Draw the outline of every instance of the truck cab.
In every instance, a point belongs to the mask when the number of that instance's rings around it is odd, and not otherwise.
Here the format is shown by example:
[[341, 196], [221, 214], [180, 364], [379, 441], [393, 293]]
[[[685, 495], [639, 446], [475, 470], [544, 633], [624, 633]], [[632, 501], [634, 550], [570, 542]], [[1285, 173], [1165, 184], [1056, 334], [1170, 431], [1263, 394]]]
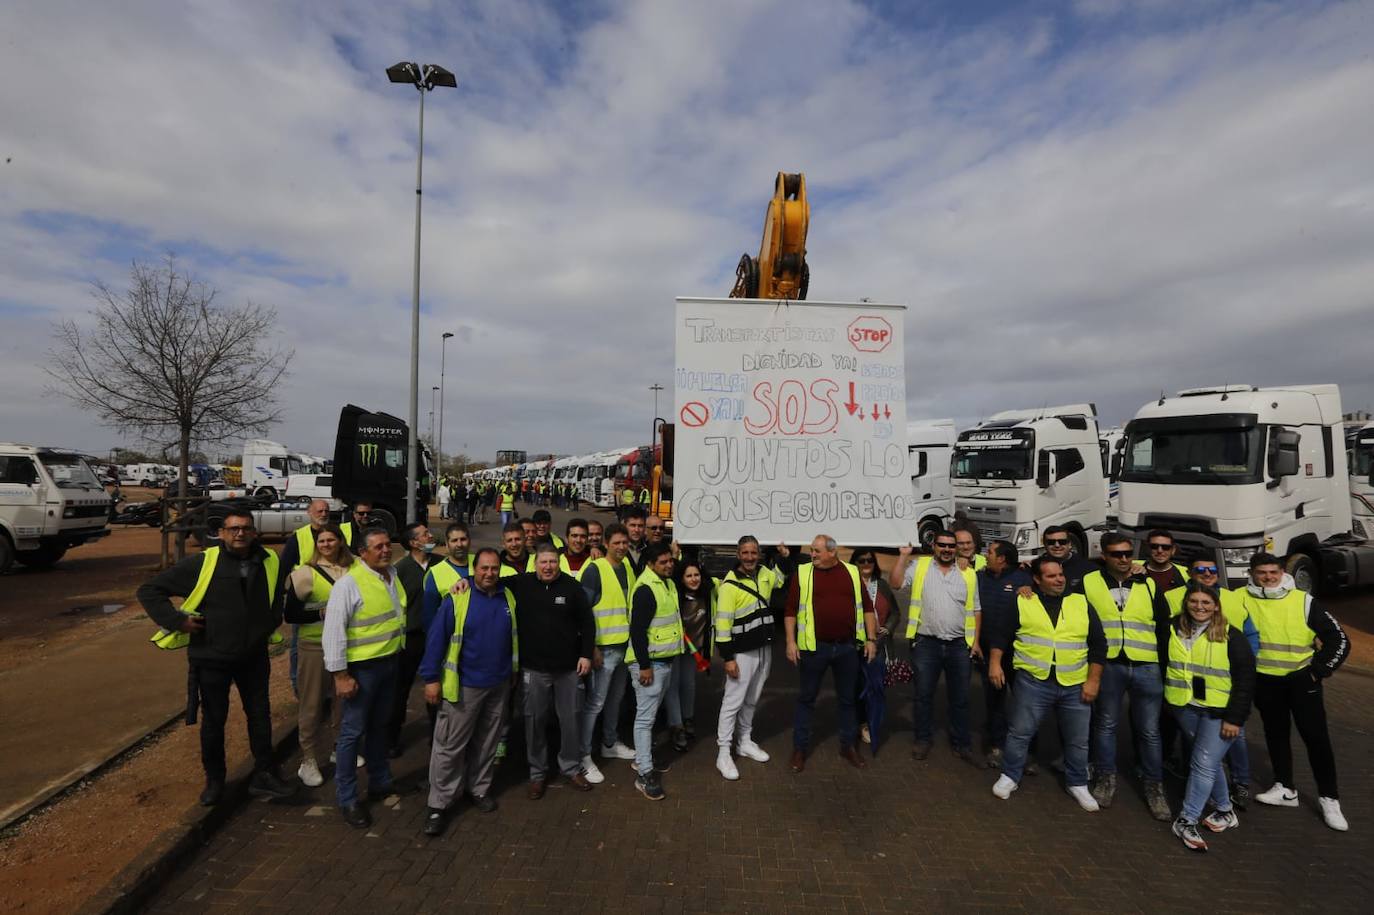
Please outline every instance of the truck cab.
[[299, 456], [290, 454], [284, 445], [273, 441], [261, 439], [251, 439], [244, 441], [242, 467], [242, 486], [249, 494], [272, 499], [276, 499], [285, 492], [289, 476], [304, 471], [304, 465]]
[[1374, 559], [1352, 534], [1352, 490], [1338, 386], [1326, 384], [1262, 388], [1235, 385], [1186, 390], [1143, 406], [1127, 426], [1120, 476], [1120, 517], [1122, 529], [1139, 544], [1153, 527], [1171, 530], [1184, 556], [1214, 556], [1224, 567], [1232, 588], [1246, 583], [1250, 556], [1261, 549], [1283, 558], [1299, 589], [1309, 591], [1359, 582], [1374, 572]]
[[9, 569], [15, 561], [33, 567], [44, 567], [58, 562], [69, 548], [108, 535], [106, 524], [110, 513], [110, 497], [99, 480], [81, 455], [66, 450], [0, 442], [0, 574]]
[[916, 508], [917, 525], [915, 542], [925, 549], [929, 549], [937, 533], [947, 527], [954, 514], [954, 500], [950, 477], [953, 450], [957, 437], [953, 418], [909, 422], [907, 428], [909, 471]]
[[972, 429], [959, 433], [953, 454], [951, 481], [956, 511], [978, 526], [984, 540], [1007, 539], [1025, 556], [1036, 556], [1041, 550], [1041, 530], [1054, 524], [1068, 528], [1077, 553], [1086, 557], [1090, 531], [1105, 524], [1107, 500], [1095, 407], [1092, 403], [998, 413]]
[[1352, 518], [1352, 534], [1365, 540], [1374, 539], [1374, 421], [1356, 430], [1351, 437], [1348, 452]]

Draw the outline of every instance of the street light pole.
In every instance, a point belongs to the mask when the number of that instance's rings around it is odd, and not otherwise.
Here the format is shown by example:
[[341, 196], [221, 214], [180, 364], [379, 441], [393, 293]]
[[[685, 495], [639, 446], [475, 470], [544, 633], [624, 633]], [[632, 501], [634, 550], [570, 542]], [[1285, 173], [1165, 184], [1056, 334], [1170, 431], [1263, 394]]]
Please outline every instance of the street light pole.
[[437, 472], [442, 476], [443, 449], [442, 451], [444, 418], [445, 370], [446, 348], [447, 340], [455, 335], [450, 332], [443, 332], [441, 340], [441, 379], [439, 399], [439, 409], [438, 438], [436, 442], [436, 452]]
[[651, 431], [650, 446], [653, 446], [655, 437], [657, 433], [657, 422], [659, 417], [658, 410], [658, 394], [665, 389], [661, 384], [655, 383], [648, 388], [653, 392], [654, 398], [654, 407], [653, 420], [651, 423]]
[[456, 79], [451, 72], [440, 66], [429, 64], [423, 66], [410, 62], [401, 62], [387, 69], [388, 79], [394, 83], [409, 83], [420, 92], [418, 149], [417, 155], [415, 230], [412, 316], [407, 481], [406, 506], [406, 524], [414, 524], [418, 518], [416, 495], [418, 484], [419, 450], [418, 443], [419, 313], [421, 238], [421, 211], [424, 111], [425, 94], [437, 86], [456, 87]]
[[435, 441], [434, 434], [435, 430], [434, 425], [436, 412], [435, 407], [435, 402], [436, 396], [440, 390], [438, 386], [433, 386], [431, 390], [431, 409], [429, 413], [429, 438], [432, 445]]

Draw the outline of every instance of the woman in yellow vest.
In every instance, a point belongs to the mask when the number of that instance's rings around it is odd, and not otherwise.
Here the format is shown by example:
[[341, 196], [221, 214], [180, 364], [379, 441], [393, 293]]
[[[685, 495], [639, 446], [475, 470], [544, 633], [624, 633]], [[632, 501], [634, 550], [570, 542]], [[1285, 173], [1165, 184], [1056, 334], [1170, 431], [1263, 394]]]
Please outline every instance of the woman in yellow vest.
[[[1171, 829], [1191, 851], [1206, 852], [1207, 844], [1197, 829], [1200, 825], [1217, 834], [1238, 825], [1222, 764], [1231, 743], [1238, 738], [1251, 706], [1255, 681], [1255, 656], [1243, 632], [1227, 624], [1217, 589], [1193, 580], [1186, 587], [1182, 611], [1170, 624], [1164, 680], [1164, 698], [1181, 729], [1193, 744], [1189, 774], [1181, 810]], [[1210, 797], [1214, 809], [1204, 818], [1202, 814]]]
[[[299, 626], [299, 657], [297, 673], [299, 742], [303, 754], [298, 775], [305, 786], [316, 787], [324, 782], [319, 767], [318, 748], [331, 744], [320, 731], [324, 724], [326, 703], [333, 695], [333, 676], [325, 669], [321, 642], [325, 609], [334, 584], [345, 574], [356, 559], [346, 545], [343, 533], [337, 525], [330, 523], [314, 533], [312, 561], [295, 569], [289, 576], [284, 608], [285, 621]], [[336, 731], [340, 706], [334, 702], [329, 728]]]

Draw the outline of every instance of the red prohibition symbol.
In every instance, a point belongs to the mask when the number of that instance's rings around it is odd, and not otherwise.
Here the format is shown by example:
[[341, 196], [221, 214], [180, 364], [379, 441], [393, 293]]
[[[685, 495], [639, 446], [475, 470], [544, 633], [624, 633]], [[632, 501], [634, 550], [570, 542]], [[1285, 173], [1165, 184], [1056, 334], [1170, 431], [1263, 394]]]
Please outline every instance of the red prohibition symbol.
[[692, 401], [687, 403], [681, 408], [679, 416], [682, 423], [686, 426], [694, 428], [703, 426], [709, 418], [709, 409], [704, 403], [697, 401]]

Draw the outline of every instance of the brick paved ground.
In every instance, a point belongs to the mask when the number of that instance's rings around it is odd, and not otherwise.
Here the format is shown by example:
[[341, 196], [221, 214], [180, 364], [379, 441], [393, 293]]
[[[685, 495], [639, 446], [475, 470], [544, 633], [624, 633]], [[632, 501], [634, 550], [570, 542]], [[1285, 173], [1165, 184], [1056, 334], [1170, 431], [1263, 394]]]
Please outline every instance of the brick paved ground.
[[[501, 773], [498, 812], [483, 816], [464, 803], [442, 839], [422, 837], [423, 795], [374, 809], [375, 826], [366, 834], [347, 827], [332, 806], [332, 782], [305, 794], [297, 805], [250, 805], [164, 888], [153, 909], [178, 912], [225, 908], [275, 908], [303, 912], [556, 910], [566, 912], [948, 911], [1014, 909], [1036, 912], [1203, 910], [1218, 912], [1368, 911], [1374, 892], [1373, 736], [1369, 725], [1374, 679], [1339, 675], [1328, 696], [1351, 833], [1326, 830], [1314, 810], [1310, 776], [1299, 751], [1301, 809], [1253, 809], [1241, 816], [1241, 828], [1216, 838], [1207, 855], [1187, 853], [1162, 825], [1149, 819], [1134, 784], [1124, 788], [1112, 810], [1082, 814], [1050, 774], [1027, 778], [1009, 803], [989, 794], [995, 775], [938, 751], [920, 765], [910, 760], [910, 687], [895, 698], [895, 733], [866, 772], [857, 772], [838, 760], [833, 697], [823, 693], [817, 744], [805, 774], [793, 775], [787, 768], [796, 673], [779, 656], [757, 725], [761, 742], [775, 759], [765, 766], [740, 759], [741, 780], [728, 784], [716, 774], [711, 740], [696, 743], [665, 778], [669, 799], [653, 804], [635, 792], [627, 762], [607, 761], [607, 782], [589, 794], [555, 787], [538, 803], [525, 799], [519, 746]], [[410, 749], [395, 770], [401, 776], [423, 777], [427, 746], [415, 724]], [[710, 732], [718, 705], [720, 675], [699, 690], [698, 721]], [[1252, 719], [1256, 782], [1266, 786], [1269, 770], [1256, 719]]]

